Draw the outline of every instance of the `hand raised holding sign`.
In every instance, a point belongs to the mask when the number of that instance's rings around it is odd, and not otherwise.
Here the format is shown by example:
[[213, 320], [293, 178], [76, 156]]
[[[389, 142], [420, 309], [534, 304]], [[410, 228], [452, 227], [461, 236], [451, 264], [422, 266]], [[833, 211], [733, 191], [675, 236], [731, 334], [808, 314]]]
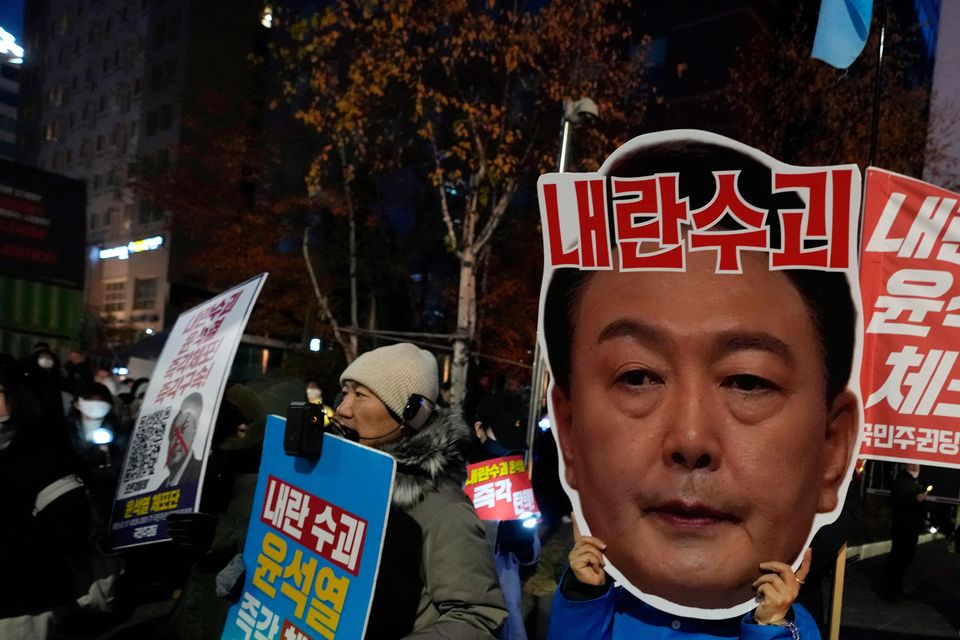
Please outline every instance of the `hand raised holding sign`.
[[753, 586], [756, 590], [759, 604], [754, 614], [755, 621], [760, 625], [781, 624], [799, 593], [800, 588], [810, 569], [812, 554], [812, 550], [808, 548], [805, 552], [800, 566], [795, 574], [790, 565], [779, 562], [765, 562], [760, 565], [760, 569], [767, 572], [754, 582]]
[[580, 533], [575, 514], [571, 514], [573, 525], [574, 545], [568, 556], [570, 569], [578, 581], [585, 584], [596, 586], [602, 586], [606, 580], [606, 575], [604, 569], [605, 562], [602, 554], [608, 545], [598, 538], [590, 536], [584, 536]]

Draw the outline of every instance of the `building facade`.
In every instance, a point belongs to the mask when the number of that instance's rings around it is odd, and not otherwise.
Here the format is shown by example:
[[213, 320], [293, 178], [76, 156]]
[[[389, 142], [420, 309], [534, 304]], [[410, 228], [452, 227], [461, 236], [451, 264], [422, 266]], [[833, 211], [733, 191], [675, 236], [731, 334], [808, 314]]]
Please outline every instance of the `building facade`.
[[15, 157], [16, 127], [18, 103], [20, 66], [22, 62], [23, 50], [16, 42], [15, 37], [0, 26], [0, 157], [11, 159]]
[[88, 316], [96, 320], [108, 342], [128, 342], [172, 323], [178, 310], [169, 308], [170, 292], [178, 277], [173, 238], [190, 237], [174, 233], [178, 225], [190, 224], [175, 212], [158, 207], [148, 188], [154, 179], [176, 163], [193, 114], [203, 106], [196, 96], [200, 88], [232, 93], [238, 102], [249, 98], [243, 83], [218, 86], [217, 77], [234, 78], [231, 67], [244, 68], [260, 29], [261, 6], [258, 2], [217, 0], [37, 0], [26, 3], [24, 17], [25, 62], [22, 71], [20, 122], [18, 128], [18, 160], [42, 169], [85, 181], [87, 186], [85, 303]]

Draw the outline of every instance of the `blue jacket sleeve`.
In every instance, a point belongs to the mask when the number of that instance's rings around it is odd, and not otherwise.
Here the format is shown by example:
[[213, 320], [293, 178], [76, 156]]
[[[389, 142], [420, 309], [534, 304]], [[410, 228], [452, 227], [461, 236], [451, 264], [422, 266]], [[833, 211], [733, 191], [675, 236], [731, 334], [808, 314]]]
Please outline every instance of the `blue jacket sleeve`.
[[589, 638], [593, 640], [611, 640], [615, 605], [616, 589], [612, 587], [601, 596], [590, 600], [576, 601], [569, 599], [562, 594], [560, 586], [557, 587], [552, 600], [550, 622], [547, 636], [547, 640], [563, 640], [577, 638]]
[[[788, 627], [775, 625], [758, 625], [753, 622], [753, 612], [751, 611], [741, 619], [741, 640], [793, 640], [794, 636]], [[797, 603], [793, 604], [794, 622], [800, 640], [820, 640], [821, 636], [818, 628], [812, 617], [806, 609]]]

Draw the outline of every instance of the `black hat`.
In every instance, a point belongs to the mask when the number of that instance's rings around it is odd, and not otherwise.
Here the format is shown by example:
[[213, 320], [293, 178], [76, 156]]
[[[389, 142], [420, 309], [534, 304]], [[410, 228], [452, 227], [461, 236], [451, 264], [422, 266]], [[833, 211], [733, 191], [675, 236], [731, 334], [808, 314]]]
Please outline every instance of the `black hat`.
[[0, 354], [0, 390], [6, 387], [12, 388], [24, 384], [24, 372], [21, 365], [11, 356], [7, 354]]
[[479, 405], [476, 412], [476, 420], [482, 423], [483, 427], [491, 429], [498, 443], [505, 448], [512, 451], [523, 450], [527, 448], [526, 438], [527, 434], [527, 410], [520, 395], [505, 393], [498, 393], [487, 396]]
[[101, 397], [108, 402], [113, 402], [113, 396], [109, 389], [104, 384], [93, 382], [88, 382], [82, 385], [77, 396], [79, 398], [87, 398], [95, 396]]

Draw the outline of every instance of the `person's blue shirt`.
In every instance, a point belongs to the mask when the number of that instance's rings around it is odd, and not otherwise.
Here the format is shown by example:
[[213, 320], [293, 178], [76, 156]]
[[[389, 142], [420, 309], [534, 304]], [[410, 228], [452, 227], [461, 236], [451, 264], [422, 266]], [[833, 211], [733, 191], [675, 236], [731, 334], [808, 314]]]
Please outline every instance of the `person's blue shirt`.
[[[794, 636], [788, 626], [754, 624], [752, 611], [742, 617], [725, 620], [707, 620], [679, 617], [660, 611], [636, 598], [626, 590], [618, 586], [612, 586], [596, 598], [577, 600], [565, 596], [561, 587], [557, 588], [552, 603], [548, 640], [586, 639], [595, 640], [617, 640], [628, 639], [661, 640], [682, 638], [686, 640], [711, 640], [719, 638], [739, 638], [745, 640], [793, 640]], [[813, 618], [801, 605], [794, 603], [792, 607], [794, 624], [801, 640], [819, 640], [821, 636]], [[562, 580], [571, 578], [567, 571]]]

